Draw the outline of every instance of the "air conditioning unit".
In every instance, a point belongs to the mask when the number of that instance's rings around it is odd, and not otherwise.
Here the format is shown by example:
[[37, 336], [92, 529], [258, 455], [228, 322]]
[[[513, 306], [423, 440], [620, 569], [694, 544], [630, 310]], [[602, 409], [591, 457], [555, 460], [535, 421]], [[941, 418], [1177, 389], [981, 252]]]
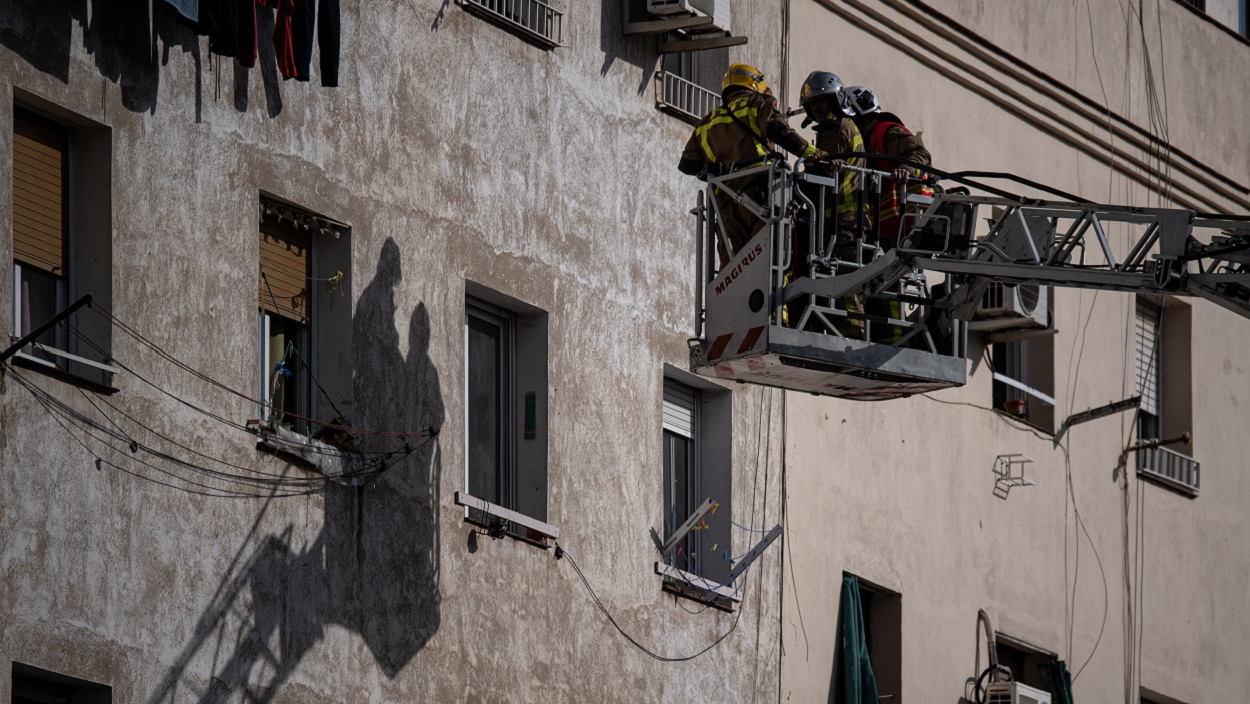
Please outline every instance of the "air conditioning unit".
[[712, 17], [712, 24], [706, 27], [710, 31], [730, 31], [730, 0], [647, 0], [647, 11], [654, 15], [703, 15]]
[[987, 684], [985, 704], [1052, 704], [1052, 698], [1049, 693], [1015, 682], [995, 682]]
[[968, 325], [969, 329], [975, 331], [989, 331], [1006, 329], [1033, 328], [1046, 328], [1049, 324], [1049, 287], [1027, 284], [1009, 286], [998, 283], [991, 283], [987, 288], [972, 321]]

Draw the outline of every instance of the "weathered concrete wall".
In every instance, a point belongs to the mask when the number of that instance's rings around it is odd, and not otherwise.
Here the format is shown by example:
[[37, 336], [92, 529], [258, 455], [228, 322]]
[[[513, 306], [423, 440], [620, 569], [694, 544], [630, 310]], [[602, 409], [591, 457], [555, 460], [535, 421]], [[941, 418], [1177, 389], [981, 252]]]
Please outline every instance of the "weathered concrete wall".
[[[673, 168], [689, 127], [654, 110], [654, 39], [623, 39], [618, 3], [565, 3], [565, 47], [544, 52], [444, 1], [344, 6], [341, 88], [278, 81], [268, 47], [252, 72], [212, 57], [163, 4], [75, 3], [47, 12], [28, 2], [0, 10], [0, 106], [40, 98], [109, 127], [112, 135], [113, 312], [171, 355], [233, 389], [255, 387], [256, 205], [262, 190], [351, 225], [352, 339], [351, 396], [336, 400], [359, 426], [395, 431], [443, 424], [440, 438], [362, 490], [329, 485], [307, 498], [215, 498], [195, 494], [186, 477], [217, 488], [222, 482], [173, 468], [179, 479], [138, 463], [146, 455], [88, 447], [141, 478], [101, 466], [12, 377], [1, 380], [0, 471], [0, 702], [7, 702], [10, 660], [112, 685], [118, 702], [259, 701], [693, 701], [712, 691], [733, 702], [776, 691], [779, 622], [776, 548], [753, 569], [740, 613], [685, 613], [696, 605], [662, 594], [648, 531], [661, 525], [660, 397], [663, 363], [683, 366], [691, 328], [693, 249], [689, 211], [694, 184]], [[451, 497], [464, 483], [464, 292], [468, 279], [549, 312], [549, 519], [621, 626], [662, 655], [689, 656], [737, 625], [722, 645], [690, 663], [659, 664], [627, 644], [595, 609], [568, 563], [522, 541], [475, 539]], [[153, 430], [128, 429], [161, 448], [156, 431], [234, 467], [196, 459], [221, 471], [310, 476], [254, 448], [249, 435], [209, 419], [125, 373], [111, 402]], [[734, 501], [739, 521], [760, 527], [778, 516], [781, 394], [753, 389], [734, 393]], [[172, 395], [240, 424], [255, 415], [254, 405], [179, 371], [133, 339], [114, 332], [114, 357]], [[730, 57], [780, 67], [780, 13], [739, 13], [735, 30], [751, 38]], [[82, 413], [98, 413], [78, 392], [54, 380], [19, 372]], [[11, 111], [0, 112], [0, 174], [11, 164]], [[0, 269], [0, 322], [11, 324], [11, 269]], [[11, 191], [0, 187], [0, 230], [8, 231]], [[10, 238], [0, 238], [0, 261], [10, 256]]]
[[[824, 701], [832, 680], [839, 579], [847, 571], [902, 594], [902, 702], [955, 701], [972, 671], [976, 612], [985, 607], [999, 630], [1056, 652], [1076, 671], [1092, 656], [1074, 688], [1079, 701], [1119, 701], [1133, 650], [1125, 625], [1137, 622], [1141, 667], [1132, 683], [1188, 703], [1240, 699], [1250, 682], [1242, 666], [1250, 616], [1235, 586], [1250, 567], [1243, 517], [1247, 490], [1237, 423], [1250, 390], [1237, 352], [1250, 342], [1246, 321], [1202, 301], [1186, 301], [1192, 308], [1192, 337], [1178, 345], [1191, 355], [1193, 452], [1203, 464], [1202, 494], [1193, 500], [1129, 476], [1127, 495], [1113, 476], [1120, 450], [1132, 436], [1131, 415], [1108, 418], [1072, 429], [1065, 450], [986, 411], [992, 399], [990, 373], [975, 339], [970, 341], [968, 386], [928, 397], [870, 405], [792, 395], [788, 398], [787, 493], [793, 525], [790, 544], [797, 581], [786, 584], [783, 687], [791, 701]], [[1238, 126], [1250, 105], [1244, 92], [1223, 89], [1250, 67], [1248, 47], [1173, 3], [1163, 2], [1162, 49], [1153, 5], [1146, 10], [1145, 33], [1160, 91], [1166, 74], [1169, 132], [1152, 140], [1139, 27], [1127, 25], [1115, 2], [1089, 3], [1099, 69], [1091, 61], [1090, 24], [1084, 4], [937, 2], [931, 4], [1003, 52], [995, 52], [905, 0], [824, 0], [795, 3], [791, 38], [792, 101], [802, 76], [818, 67], [879, 90], [883, 103], [923, 135], [941, 169], [1010, 171], [1092, 199], [1141, 205], [1160, 203], [1156, 192], [1166, 179], [1148, 147], [1173, 146], [1173, 202], [1201, 209], [1247, 213], [1250, 135]], [[1133, 395], [1132, 295], [1061, 291], [1056, 293], [1055, 390], [1058, 417]], [[1028, 453], [1038, 486], [1012, 490], [1006, 502], [991, 496], [993, 459], [1007, 453]], [[1114, 245], [1124, 253], [1127, 235], [1113, 232]], [[1116, 114], [1110, 123], [1096, 112], [1105, 104]], [[1126, 573], [1136, 599], [1126, 597]]]

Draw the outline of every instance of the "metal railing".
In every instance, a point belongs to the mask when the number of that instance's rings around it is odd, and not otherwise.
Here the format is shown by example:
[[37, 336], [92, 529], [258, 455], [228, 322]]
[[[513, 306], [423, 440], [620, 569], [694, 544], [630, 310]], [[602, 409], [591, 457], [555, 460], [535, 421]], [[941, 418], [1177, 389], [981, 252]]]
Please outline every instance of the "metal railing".
[[1140, 449], [1137, 454], [1137, 472], [1156, 478], [1190, 493], [1197, 494], [1200, 487], [1200, 463], [1194, 459], [1165, 447]]
[[657, 94], [656, 99], [658, 108], [690, 122], [697, 122], [721, 104], [721, 99], [719, 94], [682, 77], [661, 69], [656, 75]]
[[460, 0], [462, 6], [469, 10], [486, 17], [506, 27], [511, 28], [547, 47], [561, 46], [562, 40], [562, 14], [541, 0]]

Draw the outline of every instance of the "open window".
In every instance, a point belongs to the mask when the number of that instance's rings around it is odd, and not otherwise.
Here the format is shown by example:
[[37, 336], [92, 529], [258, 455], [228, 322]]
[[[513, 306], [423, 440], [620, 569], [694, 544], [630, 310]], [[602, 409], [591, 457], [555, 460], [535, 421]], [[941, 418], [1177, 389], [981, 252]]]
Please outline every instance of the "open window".
[[1054, 337], [1049, 335], [991, 343], [991, 356], [993, 367], [992, 406], [997, 410], [1030, 423], [1048, 432], [1053, 432], [1055, 427], [1054, 370]]
[[[301, 446], [309, 445], [323, 423], [344, 423], [339, 407], [351, 394], [351, 339], [341, 331], [351, 329], [351, 260], [350, 227], [271, 195], [261, 194], [258, 235], [257, 362], [258, 398], [264, 402], [259, 410], [263, 435], [302, 456]], [[309, 456], [320, 460], [325, 448], [318, 448]]]
[[111, 687], [25, 665], [20, 663], [12, 664], [11, 697], [12, 704], [111, 704], [113, 700]]
[[548, 317], [546, 312], [473, 283], [467, 284], [465, 314], [465, 493], [457, 492], [456, 502], [466, 507], [466, 520], [489, 527], [500, 534], [509, 534], [545, 545], [547, 538], [558, 538], [558, 529], [547, 522]]
[[663, 535], [672, 537], [709, 497], [716, 503], [715, 511], [701, 519], [667, 554], [663, 564], [676, 569], [666, 579], [666, 586], [680, 590], [705, 591], [708, 586], [724, 584], [733, 569], [735, 556], [731, 518], [733, 514], [732, 494], [731, 417], [732, 394], [726, 389], [670, 367], [663, 379], [662, 417], [662, 452], [664, 490]]
[[1010, 668], [1014, 681], [1045, 692], [1054, 696], [1059, 689], [1053, 680], [1053, 673], [1048, 664], [1058, 660], [1057, 654], [1046, 649], [1002, 633], [995, 633], [995, 647], [998, 663]]
[[[31, 333], [83, 295], [91, 294], [93, 305], [111, 306], [112, 264], [110, 192], [111, 147], [109, 130], [44, 102], [13, 106], [13, 210], [12, 214], [13, 342]], [[111, 392], [112, 375], [118, 371], [110, 365], [111, 329], [105, 318], [82, 309], [70, 315], [66, 324], [49, 329], [15, 354], [14, 363], [104, 392]]]
[[[1142, 441], [1176, 438], [1185, 432], [1192, 432], [1191, 308], [1183, 302], [1169, 300], [1165, 302], [1151, 296], [1136, 296], [1134, 349], [1136, 392], [1141, 398], [1137, 419], [1137, 440]], [[1192, 456], [1192, 444], [1143, 449], [1136, 453], [1138, 475], [1191, 496], [1198, 494], [1200, 484], [1200, 465]]]
[[848, 697], [848, 692], [874, 693], [882, 703], [899, 701], [901, 689], [901, 595], [863, 580], [854, 575], [844, 574], [838, 618], [839, 647], [836, 651], [834, 667], [834, 703], [856, 704], [859, 700]]

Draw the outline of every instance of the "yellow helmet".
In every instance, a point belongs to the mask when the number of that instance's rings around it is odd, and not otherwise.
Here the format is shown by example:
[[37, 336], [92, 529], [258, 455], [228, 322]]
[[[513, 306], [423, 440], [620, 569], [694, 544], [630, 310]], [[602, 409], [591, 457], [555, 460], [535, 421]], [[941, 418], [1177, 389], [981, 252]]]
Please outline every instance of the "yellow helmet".
[[763, 73], [751, 65], [741, 63], [737, 63], [730, 66], [724, 76], [722, 83], [722, 92], [732, 87], [742, 87], [755, 92], [763, 93], [769, 89], [764, 79]]

